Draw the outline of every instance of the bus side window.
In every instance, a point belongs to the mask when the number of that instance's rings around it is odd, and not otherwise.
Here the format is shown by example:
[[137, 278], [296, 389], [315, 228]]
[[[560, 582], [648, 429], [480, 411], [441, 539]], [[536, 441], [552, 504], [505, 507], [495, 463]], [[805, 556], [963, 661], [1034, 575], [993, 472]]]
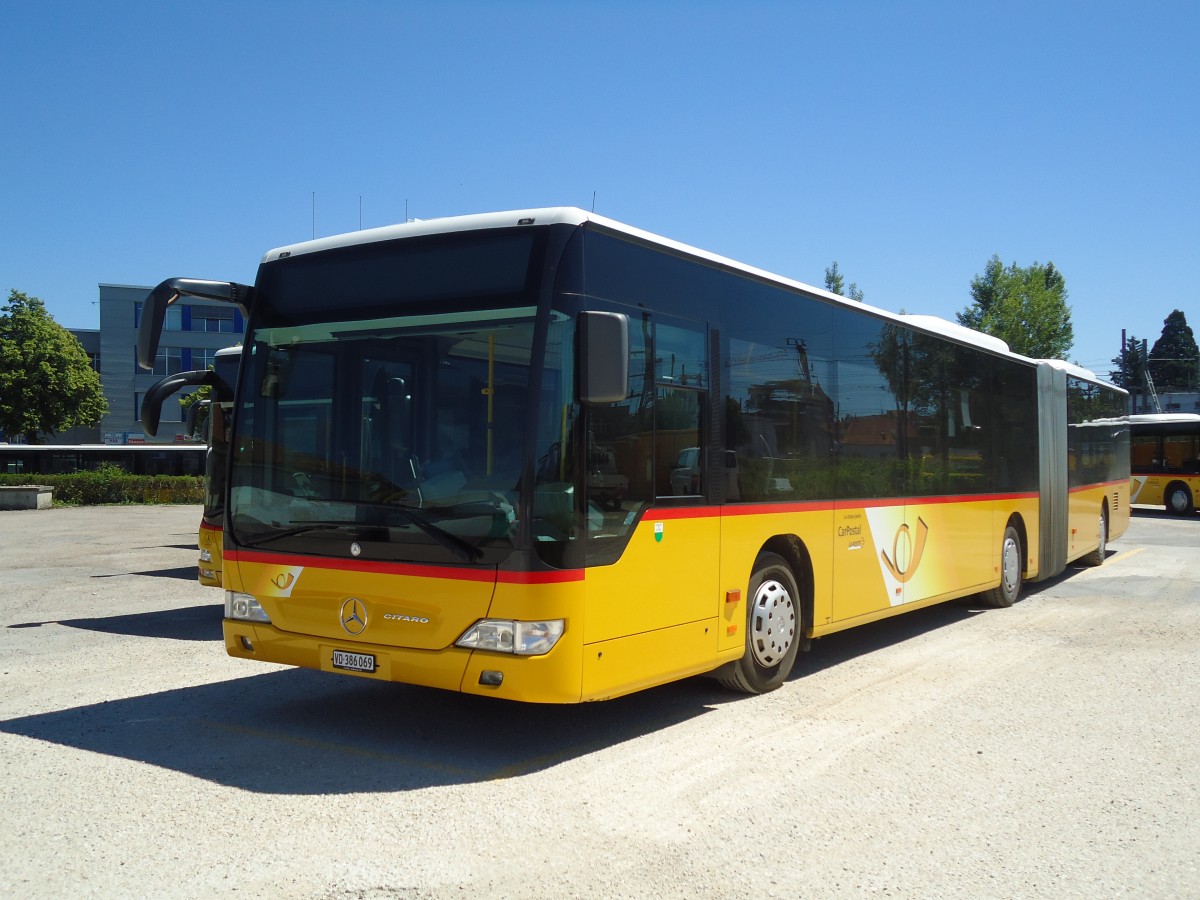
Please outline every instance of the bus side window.
[[707, 404], [709, 382], [706, 327], [701, 324], [657, 317], [654, 338], [654, 488], [656, 497], [703, 497], [706, 492], [706, 434], [703, 426]]

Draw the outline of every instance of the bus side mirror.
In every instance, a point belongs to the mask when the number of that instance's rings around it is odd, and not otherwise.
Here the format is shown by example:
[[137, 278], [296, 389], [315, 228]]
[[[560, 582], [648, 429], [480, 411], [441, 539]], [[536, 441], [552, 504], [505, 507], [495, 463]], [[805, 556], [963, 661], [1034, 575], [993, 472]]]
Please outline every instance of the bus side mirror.
[[155, 383], [145, 394], [142, 402], [141, 417], [144, 432], [151, 437], [156, 435], [160, 420], [162, 404], [166, 399], [185, 386], [198, 386], [212, 383], [215, 377], [212, 370], [195, 370], [168, 376]]
[[139, 365], [146, 370], [153, 370], [159, 341], [167, 308], [184, 296], [232, 303], [238, 306], [247, 316], [252, 302], [253, 288], [237, 283], [181, 278], [172, 278], [162, 282], [153, 289], [144, 301], [139, 326], [137, 345], [137, 357]]
[[595, 311], [584, 311], [579, 314], [579, 341], [581, 360], [580, 400], [584, 403], [608, 403], [624, 401], [627, 397], [630, 359], [628, 316], [618, 313]]

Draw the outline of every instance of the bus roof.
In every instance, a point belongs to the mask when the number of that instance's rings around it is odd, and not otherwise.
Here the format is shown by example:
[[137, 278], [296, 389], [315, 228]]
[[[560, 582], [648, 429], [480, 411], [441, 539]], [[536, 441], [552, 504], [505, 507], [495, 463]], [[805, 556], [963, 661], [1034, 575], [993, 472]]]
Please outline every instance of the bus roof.
[[1136, 414], [1128, 416], [1130, 424], [1145, 425], [1163, 424], [1194, 425], [1200, 426], [1200, 414], [1180, 413], [1169, 413], [1165, 414]]
[[1076, 364], [1061, 360], [1055, 359], [1042, 359], [1036, 361], [1045, 364], [1062, 371], [1069, 375], [1087, 380], [1099, 382], [1116, 388], [1116, 386], [1098, 376], [1092, 371]]
[[831, 302], [866, 311], [881, 318], [941, 336], [998, 354], [1033, 362], [1045, 362], [1080, 378], [1108, 384], [1090, 370], [1059, 360], [1033, 360], [1013, 352], [1003, 340], [932, 315], [898, 314], [801, 282], [574, 207], [548, 207], [420, 220], [326, 237], [276, 248], [263, 255], [262, 263], [314, 252], [404, 238], [499, 228], [556, 224], [581, 225], [588, 223], [762, 279], [798, 289]]

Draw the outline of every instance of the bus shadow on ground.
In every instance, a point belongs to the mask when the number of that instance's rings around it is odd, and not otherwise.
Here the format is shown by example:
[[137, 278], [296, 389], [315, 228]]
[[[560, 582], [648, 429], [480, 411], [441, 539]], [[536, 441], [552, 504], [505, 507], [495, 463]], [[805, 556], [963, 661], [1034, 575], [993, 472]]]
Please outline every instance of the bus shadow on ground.
[[[512, 778], [530, 774], [687, 722], [729, 702], [755, 702], [704, 678], [693, 678], [605, 702], [566, 706], [526, 704], [297, 669], [287, 669], [205, 685], [181, 688], [0, 722], [0, 731], [143, 763], [257, 793], [307, 795], [399, 791]], [[950, 604], [817, 641], [820, 652], [803, 656], [796, 673], [830, 666], [970, 617], [975, 612]], [[220, 606], [59, 623], [105, 631], [152, 636], [179, 636], [178, 623], [191, 621], [199, 628], [219, 630]]]
[[[832, 668], [862, 656], [868, 655], [925, 635], [941, 628], [952, 626], [982, 614], [1004, 614], [1004, 609], [990, 606], [978, 593], [871, 623], [861, 625], [814, 640], [809, 651], [800, 653], [789, 681]], [[1095, 569], [1076, 561], [1056, 576], [1039, 582], [1025, 582], [1022, 586], [1017, 605], [1071, 580], [1075, 575]], [[1120, 551], [1108, 548], [1106, 560], [1116, 556]]]
[[991, 610], [974, 597], [943, 603], [831, 634], [812, 641], [810, 651], [800, 651], [789, 681], [826, 670], [860, 657], [880, 651], [945, 627], [954, 625]]
[[161, 610], [117, 616], [72, 619], [12, 624], [8, 628], [34, 628], [49, 625], [58, 625], [103, 633], [152, 638], [163, 638], [188, 641], [221, 641], [224, 609], [220, 602], [185, 608]]
[[166, 569], [151, 570], [135, 572], [122, 572], [94, 575], [89, 577], [100, 579], [107, 578], [136, 576], [166, 578], [193, 581], [197, 580], [197, 569], [196, 564]]
[[[506, 779], [531, 774], [688, 721], [730, 702], [755, 702], [701, 676], [604, 702], [566, 706], [526, 704], [298, 669], [288, 669], [199, 686], [187, 687], [0, 722], [0, 731], [152, 765], [256, 793], [308, 795], [399, 791]], [[814, 641], [812, 651], [800, 654], [791, 681], [962, 622], [989, 610], [972, 597], [859, 627]], [[116, 633], [200, 640], [220, 637], [221, 605], [135, 615], [67, 621], [58, 624]], [[1028, 586], [1027, 594], [1035, 594], [1049, 583]]]
[[1184, 515], [1168, 512], [1165, 508], [1156, 506], [1130, 506], [1131, 516], [1135, 518], [1172, 520], [1185, 523], [1190, 522], [1200, 522], [1199, 510]]
[[2, 721], [1, 732], [140, 762], [256, 793], [307, 795], [403, 791], [524, 776], [672, 726], [712, 710], [714, 697], [723, 691], [710, 680], [696, 679], [602, 703], [567, 706], [533, 705], [291, 669]]

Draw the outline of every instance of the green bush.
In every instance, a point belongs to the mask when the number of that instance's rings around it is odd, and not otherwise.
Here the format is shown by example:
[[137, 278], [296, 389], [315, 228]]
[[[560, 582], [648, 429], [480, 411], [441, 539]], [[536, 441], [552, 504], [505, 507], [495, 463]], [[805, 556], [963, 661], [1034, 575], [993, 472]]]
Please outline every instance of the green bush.
[[104, 465], [97, 469], [66, 474], [0, 474], [0, 485], [10, 486], [31, 485], [47, 485], [54, 489], [53, 498], [56, 505], [147, 504], [200, 504], [204, 502], [205, 486], [203, 476], [146, 476], [130, 475], [118, 466]]

